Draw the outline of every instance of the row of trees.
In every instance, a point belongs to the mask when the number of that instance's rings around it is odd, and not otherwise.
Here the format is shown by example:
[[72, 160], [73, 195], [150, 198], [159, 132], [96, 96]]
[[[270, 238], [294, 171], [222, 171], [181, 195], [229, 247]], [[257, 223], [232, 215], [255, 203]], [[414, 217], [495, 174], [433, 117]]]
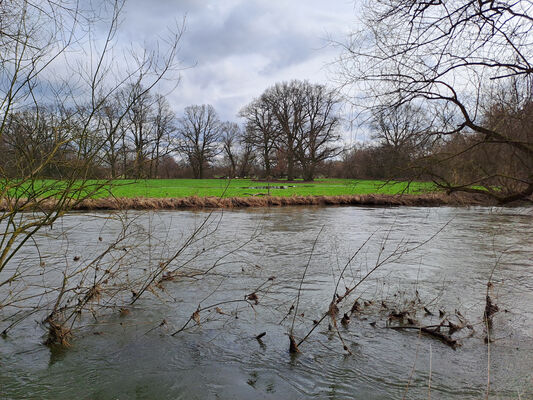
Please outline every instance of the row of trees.
[[[338, 113], [340, 101], [335, 92], [322, 85], [312, 85], [307, 82], [293, 81], [287, 83], [280, 83], [268, 89], [257, 99], [252, 102], [242, 110], [240, 114], [246, 121], [246, 134], [245, 141], [255, 147], [261, 156], [266, 176], [271, 176], [273, 156], [277, 154], [278, 162], [286, 161], [287, 180], [292, 180], [295, 176], [295, 164], [300, 166], [305, 180], [312, 180], [315, 174], [316, 167], [322, 162], [337, 155], [339, 151], [338, 142], [339, 138], [338, 131], [340, 120]], [[280, 153], [283, 157], [279, 161]]]
[[[0, 146], [5, 155], [0, 162], [3, 169], [11, 177], [29, 174], [42, 164], [40, 176], [62, 178], [76, 168], [86, 168], [85, 162], [91, 159], [91, 165], [85, 173], [92, 177], [107, 177], [114, 179], [121, 177], [144, 178], [193, 176], [197, 178], [216, 175], [232, 177], [257, 176], [313, 179], [317, 173], [328, 176], [385, 179], [441, 179], [437, 182], [458, 185], [465, 179], [472, 185], [480, 184], [516, 189], [520, 182], [513, 188], [498, 175], [515, 176], [522, 182], [526, 181], [530, 161], [499, 143], [485, 143], [483, 137], [469, 130], [452, 136], [438, 133], [443, 123], [452, 124], [456, 117], [451, 113], [430, 114], [421, 104], [380, 104], [372, 107], [367, 128], [371, 135], [372, 144], [341, 149], [339, 134], [340, 120], [338, 110], [340, 102], [335, 92], [322, 85], [315, 85], [300, 80], [275, 84], [238, 113], [245, 120], [244, 127], [232, 122], [222, 122], [211, 105], [195, 105], [187, 107], [178, 119], [164, 96], [144, 90], [138, 85], [130, 85], [104, 101], [93, 117], [89, 128], [82, 129], [82, 122], [87, 118], [89, 107], [47, 109], [42, 107], [12, 113], [7, 116]], [[533, 118], [531, 102], [520, 102], [524, 89], [515, 82], [514, 86], [493, 94], [484, 106], [482, 126], [486, 129], [498, 129], [514, 140], [528, 143]], [[490, 171], [491, 179], [482, 178]]]
[[374, 144], [357, 146], [344, 152], [341, 160], [335, 163], [335, 167], [331, 173], [337, 176], [356, 178], [401, 179], [415, 179], [430, 180], [450, 191], [458, 190], [485, 194], [505, 202], [519, 197], [528, 198], [527, 189], [533, 167], [533, 159], [524, 150], [517, 148], [513, 143], [531, 144], [533, 128], [533, 98], [519, 91], [519, 87], [515, 85], [490, 96], [480, 109], [480, 127], [489, 131], [496, 131], [505, 135], [506, 140], [488, 139], [484, 134], [468, 129], [448, 135], [443, 133], [442, 125], [444, 121], [453, 126], [457, 115], [433, 115], [426, 112], [423, 107], [408, 104], [386, 107], [374, 107], [371, 122]]
[[[317, 164], [338, 154], [338, 98], [333, 91], [324, 86], [301, 81], [276, 84], [243, 109], [240, 114], [246, 121], [243, 129], [236, 123], [221, 121], [212, 105], [194, 105], [186, 107], [181, 118], [176, 116], [165, 97], [159, 94], [153, 95], [139, 84], [132, 84], [102, 100], [97, 111], [88, 106], [44, 108], [35, 107], [8, 114], [0, 145], [6, 156], [0, 163], [6, 174], [15, 177], [29, 174], [46, 159], [50, 158], [39, 172], [42, 177], [62, 178], [74, 168], [91, 160], [91, 166], [88, 172], [92, 177], [108, 177], [155, 178], [161, 176], [161, 164], [174, 162], [181, 157], [187, 164], [195, 178], [203, 178], [214, 161], [224, 165], [227, 177], [246, 176], [257, 169], [256, 160], [262, 164], [265, 176], [288, 174], [289, 181], [295, 178], [295, 166], [300, 168], [305, 179], [313, 180]], [[89, 113], [93, 114], [88, 125], [84, 126]]]
[[[275, 84], [241, 110], [244, 125], [221, 121], [212, 106], [188, 106], [178, 119], [163, 95], [153, 94], [156, 83], [175, 68], [174, 57], [181, 32], [179, 28], [171, 37], [168, 57], [160, 57], [151, 53], [137, 59], [116, 86], [109, 85], [106, 77], [112, 69], [104, 61], [110, 52], [107, 44], [93, 57], [92, 78], [87, 80], [87, 71], [71, 71], [85, 87], [82, 105], [73, 94], [81, 91], [78, 86], [69, 92], [59, 87], [52, 90], [36, 89], [48, 80], [38, 74], [63, 53], [64, 48], [77, 44], [58, 37], [56, 32], [63, 30], [76, 36], [76, 29], [66, 25], [66, 21], [78, 22], [72, 5], [63, 7], [64, 16], [47, 35], [35, 36], [25, 31], [24, 25], [15, 23], [41, 11], [30, 2], [21, 2], [21, 13], [5, 8], [2, 19], [14, 22], [3, 28], [2, 64], [11, 67], [2, 69], [2, 124], [0, 128], [0, 148], [5, 156], [0, 161], [2, 176], [8, 178], [24, 176], [64, 178], [83, 170], [83, 177], [135, 178], [168, 177], [169, 170], [188, 170], [193, 177], [202, 178], [217, 164], [221, 174], [227, 176], [301, 177], [311, 181], [320, 169], [336, 164], [339, 175], [355, 177], [429, 179], [449, 191], [460, 190], [488, 194], [503, 203], [533, 195], [533, 143], [531, 123], [533, 61], [531, 5], [527, 2], [451, 1], [448, 5], [400, 0], [393, 2], [378, 0], [363, 7], [362, 29], [349, 37], [338, 65], [344, 103], [351, 102], [372, 142], [361, 147], [341, 150], [339, 139], [341, 102], [337, 94], [326, 86], [296, 81]], [[121, 3], [115, 2], [107, 42], [111, 44]], [[59, 94], [48, 102], [54, 107], [43, 107], [42, 92]], [[70, 93], [70, 99], [61, 98], [61, 93]]]
[[[533, 119], [531, 113], [533, 102], [533, 3], [529, 1], [453, 0], [448, 1], [376, 0], [364, 4], [362, 8], [361, 30], [354, 32], [343, 46], [345, 50], [339, 60], [339, 78], [353, 106], [361, 113], [376, 115], [385, 106], [386, 112], [408, 115], [418, 109], [424, 119], [421, 125], [428, 127], [419, 131], [416, 118], [412, 122], [404, 144], [411, 148], [414, 139], [419, 146], [407, 156], [402, 152], [404, 166], [410, 166], [410, 176], [431, 180], [448, 191], [464, 191], [488, 195], [503, 204], [533, 196]], [[381, 142], [382, 150], [398, 147], [393, 139]], [[358, 152], [361, 156], [376, 148]], [[387, 120], [396, 120], [394, 115]]]
[[206, 167], [215, 159], [218, 154], [222, 154], [228, 177], [247, 176], [259, 170], [264, 177], [286, 176], [288, 180], [294, 180], [297, 168], [303, 178], [309, 181], [314, 179], [317, 166], [340, 153], [339, 136], [340, 123], [339, 110], [340, 100], [336, 92], [323, 85], [295, 80], [290, 82], [279, 83], [269, 88], [259, 97], [243, 108], [239, 114], [246, 121], [242, 129], [238, 124], [229, 122], [220, 122], [212, 106], [191, 106], [186, 108], [184, 116], [178, 120], [177, 150], [186, 157], [195, 177], [202, 178]]
[[[37, 173], [36, 166], [43, 165], [38, 171], [40, 177], [65, 178], [73, 169], [86, 168], [86, 173], [94, 177], [108, 176], [112, 178], [129, 175], [135, 177], [153, 177], [158, 175], [159, 161], [169, 153], [169, 145], [173, 128], [173, 115], [165, 98], [160, 95], [151, 96], [148, 90], [142, 92], [139, 86], [135, 85], [101, 101], [97, 111], [88, 106], [72, 107], [33, 107], [10, 114], [6, 118], [0, 145], [6, 156], [1, 161], [2, 170], [9, 176], [16, 177]], [[90, 118], [90, 122], [85, 126], [89, 114], [93, 114]]]

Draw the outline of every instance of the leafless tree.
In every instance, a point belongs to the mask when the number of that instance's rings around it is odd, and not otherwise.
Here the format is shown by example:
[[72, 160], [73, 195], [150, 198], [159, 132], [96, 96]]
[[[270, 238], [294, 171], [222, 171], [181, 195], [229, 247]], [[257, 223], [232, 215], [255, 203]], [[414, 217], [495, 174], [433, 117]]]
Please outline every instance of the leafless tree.
[[159, 166], [162, 158], [169, 155], [173, 149], [173, 138], [175, 135], [176, 126], [175, 121], [176, 117], [171, 109], [169, 104], [165, 97], [156, 93], [154, 107], [152, 139], [152, 145], [149, 178], [159, 177]]
[[318, 164], [339, 154], [339, 147], [336, 142], [340, 139], [338, 132], [340, 121], [338, 114], [338, 108], [340, 100], [335, 92], [323, 85], [312, 85], [304, 81], [302, 104], [303, 102], [305, 111], [303, 123], [299, 124], [302, 130], [297, 134], [296, 156], [302, 167], [304, 180], [311, 181], [314, 179], [315, 169]]
[[239, 115], [245, 119], [245, 135], [244, 142], [255, 149], [260, 153], [263, 162], [264, 174], [267, 178], [271, 176], [272, 159], [278, 133], [275, 126], [274, 114], [267, 104], [260, 99], [256, 99], [240, 111]]
[[240, 114], [247, 122], [247, 134], [248, 140], [261, 150], [265, 166], [266, 176], [270, 175], [272, 151], [275, 147], [278, 154], [284, 157], [287, 167], [287, 180], [293, 180], [295, 176], [295, 166], [299, 164], [302, 168], [305, 180], [312, 180], [316, 166], [321, 162], [336, 155], [339, 149], [333, 144], [339, 137], [337, 132], [340, 122], [338, 115], [338, 108], [340, 101], [335, 92], [323, 85], [313, 84], [306, 81], [294, 80], [290, 82], [279, 83], [265, 90], [263, 94], [243, 109]]
[[227, 176], [231, 178], [238, 177], [244, 177], [250, 175], [251, 169], [255, 160], [254, 148], [250, 140], [243, 131], [241, 127], [237, 123], [229, 122], [224, 122], [221, 129], [222, 133], [222, 137], [221, 142], [226, 166], [228, 171]]
[[431, 129], [432, 123], [421, 108], [408, 104], [397, 106], [391, 106], [385, 104], [371, 110], [371, 120], [370, 127], [373, 140], [377, 142], [372, 150], [379, 155], [376, 160], [382, 169], [380, 177], [391, 178], [399, 176], [405, 177], [410, 174], [413, 161], [420, 157], [424, 156], [431, 146]]
[[[477, 135], [478, 143], [460, 152], [464, 154], [482, 144], [497, 144], [503, 149], [508, 149], [524, 160], [533, 159], [533, 144], [531, 134], [518, 140], [502, 127], [486, 125], [483, 110], [484, 96], [493, 92], [496, 86], [511, 87], [514, 80], [524, 87], [531, 87], [533, 44], [533, 2], [459, 0], [433, 2], [404, 0], [393, 1], [379, 0], [366, 3], [361, 31], [353, 34], [344, 46], [346, 50], [340, 60], [340, 80], [355, 105], [364, 109], [382, 105], [392, 98], [391, 107], [410, 105], [423, 108], [428, 115], [439, 115], [443, 110], [454, 116], [453, 123], [434, 124], [432, 132], [448, 141], [460, 135]], [[501, 171], [478, 173], [473, 181], [460, 178], [454, 181], [445, 176], [433, 175], [435, 182], [450, 191], [469, 191], [490, 196], [503, 204], [533, 195], [533, 173], [529, 162], [522, 165], [529, 170], [515, 171], [509, 175]], [[521, 109], [526, 109], [531, 102], [530, 90], [525, 90], [518, 101]], [[450, 161], [450, 154], [445, 157], [434, 157], [426, 166]]]
[[[123, 104], [118, 119], [122, 118], [137, 104], [144, 94], [155, 87], [165, 75], [180, 72], [176, 58], [182, 27], [170, 32], [162, 46], [142, 52], [127, 52], [119, 59], [112, 46], [123, 4], [120, 0], [108, 2], [103, 9], [110, 13], [93, 10], [76, 1], [62, 0], [51, 2], [17, 0], [0, 3], [0, 142], [4, 148], [12, 138], [17, 140], [11, 143], [22, 156], [0, 171], [0, 288], [15, 284], [25, 277], [11, 264], [19, 251], [30, 244], [34, 235], [47, 226], [51, 226], [59, 217], [109, 184], [109, 182], [90, 180], [91, 168], [100, 161], [108, 139], [97, 136], [106, 130], [99, 130], [102, 112], [115, 94], [128, 87], [142, 87]], [[92, 41], [93, 35], [87, 35], [95, 23], [108, 25], [107, 36], [101, 41]], [[62, 282], [55, 281], [48, 284], [61, 286]], [[63, 68], [53, 69], [59, 62]], [[58, 288], [49, 288], [52, 293]]]
[[178, 143], [177, 148], [187, 159], [193, 171], [195, 178], [200, 179], [204, 178], [205, 169], [217, 154], [219, 154], [219, 144], [221, 137], [221, 123], [213, 106], [209, 105], [193, 105], [185, 108], [184, 116], [178, 120]]
[[150, 93], [144, 89], [139, 85], [132, 85], [128, 97], [128, 103], [132, 104], [128, 111], [128, 135], [133, 145], [134, 160], [133, 177], [137, 179], [148, 178], [149, 156], [154, 127], [153, 123], [153, 104], [154, 100]]
[[304, 90], [303, 82], [295, 81], [279, 83], [267, 89], [261, 96], [261, 100], [274, 116], [274, 120], [275, 128], [278, 132], [275, 143], [278, 150], [283, 151], [285, 155], [287, 163], [287, 179], [291, 182], [295, 177], [294, 169], [296, 160], [295, 156], [298, 134], [303, 131], [303, 125], [306, 112], [302, 94]]
[[2, 161], [4, 178], [24, 176], [31, 175], [33, 171], [40, 166], [43, 174], [50, 177], [60, 178], [66, 172], [64, 162], [70, 149], [70, 138], [68, 129], [53, 129], [63, 125], [61, 117], [51, 110], [41, 107], [38, 112], [34, 109], [12, 113], [6, 118], [2, 136], [2, 141], [6, 150], [5, 156]]
[[[105, 164], [110, 168], [110, 177], [115, 180], [119, 175], [119, 164], [121, 155], [126, 153], [125, 142], [126, 127], [122, 111], [121, 96], [115, 95], [105, 101], [100, 111], [100, 122], [105, 142], [103, 149], [103, 157]], [[126, 172], [123, 164], [121, 173], [124, 174]]]
[[238, 163], [238, 151], [237, 147], [241, 136], [240, 128], [238, 124], [229, 122], [224, 122], [221, 126], [221, 133], [223, 152], [226, 159], [229, 164], [229, 172], [228, 176], [231, 178], [234, 178], [237, 171]]
[[241, 132], [242, 134], [240, 138], [240, 153], [237, 176], [242, 177], [247, 177], [251, 175], [254, 166], [256, 161], [256, 157], [253, 145], [248, 141], [245, 134]]
[[373, 139], [377, 140], [383, 145], [399, 151], [404, 150], [410, 152], [414, 148], [423, 146], [425, 141], [425, 136], [428, 132], [430, 125], [421, 109], [408, 105], [393, 107], [385, 105], [381, 107], [373, 109], [371, 129], [372, 128]]

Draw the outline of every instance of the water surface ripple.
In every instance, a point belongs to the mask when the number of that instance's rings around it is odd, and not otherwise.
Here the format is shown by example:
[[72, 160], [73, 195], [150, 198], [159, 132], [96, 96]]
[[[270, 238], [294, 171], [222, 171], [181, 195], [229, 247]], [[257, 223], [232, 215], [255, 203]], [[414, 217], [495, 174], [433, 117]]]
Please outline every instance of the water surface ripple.
[[[499, 399], [533, 399], [533, 209], [521, 208], [452, 208], [288, 207], [215, 212], [216, 230], [192, 246], [196, 249], [207, 248], [205, 254], [188, 261], [186, 268], [201, 269], [225, 255], [209, 276], [200, 280], [181, 279], [164, 283], [165, 293], [160, 298], [150, 295], [138, 302], [126, 318], [113, 311], [77, 331], [73, 346], [67, 349], [49, 349], [41, 343], [45, 331], [33, 318], [0, 340], [0, 397], [8, 399], [319, 399], [395, 399], [408, 398], [457, 399], [484, 398], [490, 369], [491, 395]], [[294, 315], [286, 316], [294, 301], [315, 239], [316, 244], [303, 285], [294, 335], [301, 338], [326, 311], [339, 273], [352, 254], [373, 234], [346, 272], [346, 279], [340, 283], [340, 294], [373, 267], [381, 248], [385, 257], [402, 243], [411, 248], [431, 237], [444, 226], [443, 230], [424, 246], [386, 264], [353, 293], [348, 309], [356, 297], [396, 307], [413, 299], [416, 291], [434, 313], [441, 309], [452, 315], [457, 308], [472, 323], [479, 323], [484, 309], [486, 284], [494, 265], [494, 297], [501, 310], [494, 318], [494, 340], [489, 349], [482, 340], [483, 327], [478, 324], [472, 337], [461, 336], [461, 346], [454, 350], [439, 341], [413, 332], [387, 329], [387, 311], [370, 305], [339, 331], [354, 355], [347, 355], [326, 322], [316, 329], [297, 355], [288, 354], [288, 334]], [[107, 214], [80, 213], [67, 215], [53, 228], [57, 234], [39, 237], [41, 256], [49, 263], [61, 263], [79, 254], [88, 257], [119, 232], [119, 224], [106, 218]], [[129, 212], [129, 216], [152, 233], [151, 239], [135, 250], [151, 254], [151, 260], [162, 258], [209, 214], [202, 211]], [[174, 337], [169, 334], [184, 323], [201, 301], [203, 306], [225, 300], [242, 298], [274, 276], [267, 289], [260, 292], [259, 304], [253, 308], [238, 303], [221, 305], [222, 314], [204, 312], [201, 317], [211, 319]], [[36, 260], [32, 248], [19, 255], [17, 262]], [[143, 269], [146, 260], [139, 259], [138, 265], [131, 265], [132, 274]], [[438, 316], [419, 315], [425, 323], [438, 322]], [[259, 332], [267, 332], [261, 343], [254, 339]], [[163, 318], [168, 325], [153, 330]]]

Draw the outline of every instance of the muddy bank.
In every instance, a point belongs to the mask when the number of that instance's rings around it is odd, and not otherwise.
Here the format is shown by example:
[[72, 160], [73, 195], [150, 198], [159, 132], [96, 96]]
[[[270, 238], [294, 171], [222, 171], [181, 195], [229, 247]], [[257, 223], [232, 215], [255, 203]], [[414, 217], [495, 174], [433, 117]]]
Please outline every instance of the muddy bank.
[[[327, 196], [302, 196], [280, 197], [271, 196], [257, 197], [235, 197], [229, 198], [207, 197], [165, 198], [113, 198], [87, 199], [71, 205], [70, 208], [74, 210], [121, 210], [125, 209], [142, 210], [165, 210], [182, 209], [225, 208], [267, 207], [290, 206], [389, 206], [441, 206], [445, 205], [454, 206], [483, 205], [490, 206], [496, 203], [482, 196], [467, 194], [455, 194], [449, 195], [442, 193], [431, 193], [433, 194], [409, 195], [385, 195], [379, 194], [357, 195]], [[41, 201], [23, 204], [23, 209], [29, 209], [48, 210], [53, 208], [55, 204], [53, 200], [49, 199]], [[3, 199], [0, 203], [0, 210], [4, 211], [13, 210], [15, 203]], [[24, 202], [20, 200], [17, 204], [20, 208]]]

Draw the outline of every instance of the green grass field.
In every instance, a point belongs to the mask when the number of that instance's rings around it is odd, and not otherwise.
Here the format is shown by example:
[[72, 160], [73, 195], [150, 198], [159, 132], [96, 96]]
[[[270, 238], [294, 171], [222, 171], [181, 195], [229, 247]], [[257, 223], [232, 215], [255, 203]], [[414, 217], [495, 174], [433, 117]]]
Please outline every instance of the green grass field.
[[234, 197], [246, 197], [259, 194], [269, 194], [273, 196], [289, 196], [298, 195], [302, 196], [317, 195], [324, 195], [328, 196], [358, 194], [397, 194], [403, 192], [414, 194], [436, 190], [431, 183], [413, 182], [406, 191], [408, 185], [404, 182], [386, 183], [382, 181], [341, 179], [320, 179], [313, 182], [274, 182], [270, 183], [243, 179], [226, 180], [222, 179], [154, 179], [152, 180], [124, 180], [116, 181], [107, 189], [99, 193], [96, 197], [109, 197], [109, 196], [130, 198], [135, 197], [158, 198], [199, 196]]

